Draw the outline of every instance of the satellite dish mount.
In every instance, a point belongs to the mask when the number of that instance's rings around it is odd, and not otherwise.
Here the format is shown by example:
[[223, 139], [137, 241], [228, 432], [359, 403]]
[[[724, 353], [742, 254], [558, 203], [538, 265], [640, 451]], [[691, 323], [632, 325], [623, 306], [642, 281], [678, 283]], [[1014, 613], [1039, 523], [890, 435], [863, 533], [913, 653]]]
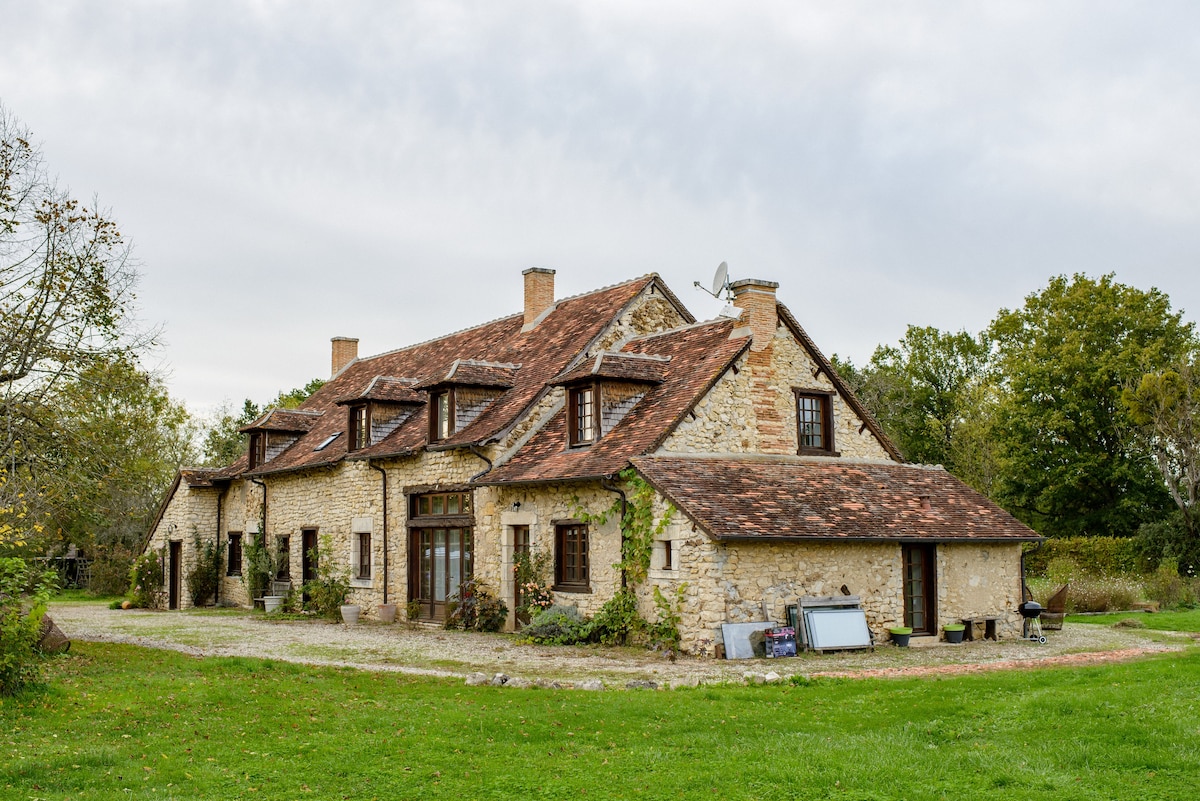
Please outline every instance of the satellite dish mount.
[[711, 290], [707, 289], [698, 281], [694, 282], [694, 285], [709, 294], [716, 299], [728, 301], [732, 299], [730, 292], [730, 287], [728, 277], [728, 265], [723, 260], [718, 267], [714, 276]]

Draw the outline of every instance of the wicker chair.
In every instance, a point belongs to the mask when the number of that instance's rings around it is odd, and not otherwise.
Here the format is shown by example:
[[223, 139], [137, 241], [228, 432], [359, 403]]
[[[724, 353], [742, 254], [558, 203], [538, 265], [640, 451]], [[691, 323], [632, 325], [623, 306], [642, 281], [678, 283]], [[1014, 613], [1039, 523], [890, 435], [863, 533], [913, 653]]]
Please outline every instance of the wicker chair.
[[1040, 617], [1043, 630], [1061, 630], [1065, 616], [1066, 604], [1069, 584], [1063, 584], [1048, 600]]

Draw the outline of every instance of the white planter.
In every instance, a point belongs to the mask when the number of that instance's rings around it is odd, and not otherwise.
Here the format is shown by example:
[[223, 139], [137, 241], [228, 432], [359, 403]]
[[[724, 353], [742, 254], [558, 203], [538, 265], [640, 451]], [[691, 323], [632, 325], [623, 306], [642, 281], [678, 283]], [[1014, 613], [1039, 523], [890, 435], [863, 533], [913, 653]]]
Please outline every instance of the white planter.
[[357, 624], [360, 613], [360, 605], [342, 605], [340, 609], [343, 622], [349, 625]]
[[287, 596], [277, 595], [271, 595], [269, 596], [264, 596], [263, 599], [265, 612], [270, 613], [277, 611], [281, 608]]

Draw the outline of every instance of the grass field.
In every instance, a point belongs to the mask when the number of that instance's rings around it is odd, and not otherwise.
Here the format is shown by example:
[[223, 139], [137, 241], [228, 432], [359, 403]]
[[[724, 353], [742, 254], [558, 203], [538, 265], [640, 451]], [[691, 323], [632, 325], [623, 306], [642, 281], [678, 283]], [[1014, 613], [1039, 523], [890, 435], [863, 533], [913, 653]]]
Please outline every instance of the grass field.
[[50, 690], [0, 703], [0, 798], [181, 799], [613, 798], [902, 799], [1176, 799], [1193, 797], [1200, 778], [1200, 649], [1121, 665], [1003, 672], [929, 680], [820, 680], [798, 685], [707, 687], [686, 690], [598, 692], [469, 688], [461, 683], [243, 659], [197, 659], [171, 652], [77, 642], [69, 656], [52, 661]]
[[1132, 619], [1142, 622], [1146, 628], [1165, 631], [1200, 632], [1200, 609], [1154, 613], [1127, 612], [1098, 615], [1071, 615], [1066, 618], [1067, 622], [1105, 625], [1110, 625], [1123, 620]]

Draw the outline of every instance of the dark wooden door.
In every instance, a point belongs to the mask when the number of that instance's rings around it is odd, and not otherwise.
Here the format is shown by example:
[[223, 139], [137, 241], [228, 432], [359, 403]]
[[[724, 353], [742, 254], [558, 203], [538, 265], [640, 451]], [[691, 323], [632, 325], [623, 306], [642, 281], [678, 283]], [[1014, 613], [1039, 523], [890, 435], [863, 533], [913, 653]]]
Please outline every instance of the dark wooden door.
[[176, 610], [180, 608], [181, 588], [181, 564], [182, 542], [171, 542], [169, 546], [168, 569], [168, 593], [169, 609]]
[[934, 634], [937, 630], [936, 597], [936, 546], [921, 544], [903, 545], [903, 567], [904, 623], [913, 629], [913, 634]]
[[[303, 529], [302, 534], [302, 582], [305, 584], [316, 579], [317, 575], [319, 554], [318, 548], [317, 529]], [[302, 603], [307, 604], [309, 600], [306, 590], [302, 596]]]
[[410, 601], [416, 601], [419, 619], [435, 621], [445, 620], [446, 601], [458, 592], [459, 585], [472, 575], [472, 528], [414, 528], [410, 530]]

